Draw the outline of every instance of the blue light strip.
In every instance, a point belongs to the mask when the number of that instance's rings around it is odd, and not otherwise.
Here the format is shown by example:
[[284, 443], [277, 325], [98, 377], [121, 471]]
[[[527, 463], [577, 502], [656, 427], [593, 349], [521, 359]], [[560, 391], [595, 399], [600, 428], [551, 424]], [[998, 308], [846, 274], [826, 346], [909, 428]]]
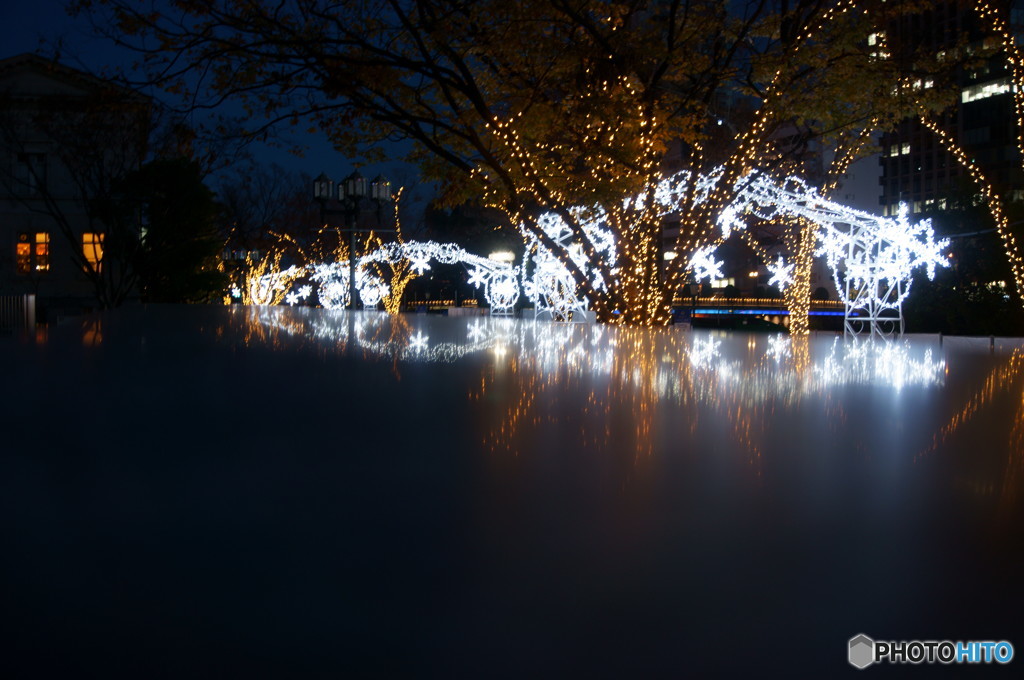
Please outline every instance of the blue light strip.
[[[785, 316], [790, 314], [787, 310], [766, 310], [744, 309], [705, 309], [701, 308], [692, 310], [691, 315], [774, 315]], [[814, 316], [844, 316], [844, 312], [840, 311], [809, 311], [809, 315]]]

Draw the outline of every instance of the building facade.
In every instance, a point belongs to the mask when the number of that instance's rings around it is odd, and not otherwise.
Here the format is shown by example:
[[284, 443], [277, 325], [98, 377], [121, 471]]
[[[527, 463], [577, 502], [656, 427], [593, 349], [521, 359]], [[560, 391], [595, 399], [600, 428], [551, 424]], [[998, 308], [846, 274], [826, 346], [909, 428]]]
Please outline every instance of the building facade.
[[[1005, 202], [1024, 201], [1024, 175], [1016, 142], [1018, 123], [1014, 109], [1013, 84], [1005, 55], [1000, 52], [958, 73], [958, 90], [956, 102], [940, 119], [940, 124], [982, 170]], [[880, 210], [885, 215], [897, 215], [900, 203], [906, 203], [913, 216], [930, 217], [946, 232], [963, 231], [977, 225], [957, 224], [956, 210], [980, 203], [980, 193], [968, 174], [944, 148], [932, 133], [916, 118], [904, 120], [894, 131], [881, 136]], [[937, 51], [967, 50], [979, 53], [987, 40], [978, 26], [974, 10], [956, 2], [939, 2], [931, 11], [911, 24], [897, 26], [893, 30], [908, 31]], [[1024, 3], [1005, 0], [992, 0], [1002, 4], [1017, 35], [1024, 27]]]
[[42, 311], [60, 314], [110, 305], [113, 294], [122, 301], [131, 295], [130, 270], [103, 253], [107, 230], [98, 205], [110, 195], [117, 178], [141, 166], [145, 152], [149, 115], [149, 100], [126, 92], [92, 76], [30, 53], [0, 60], [0, 295], [36, 294]]

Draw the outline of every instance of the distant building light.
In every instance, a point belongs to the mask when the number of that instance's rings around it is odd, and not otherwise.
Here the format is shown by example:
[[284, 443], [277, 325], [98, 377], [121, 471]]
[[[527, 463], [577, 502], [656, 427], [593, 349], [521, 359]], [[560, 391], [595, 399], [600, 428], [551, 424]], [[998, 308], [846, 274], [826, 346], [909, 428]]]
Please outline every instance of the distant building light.
[[753, 271], [749, 272], [749, 277], [757, 277], [759, 273], [756, 271]]
[[964, 89], [961, 94], [962, 103], [967, 103], [1011, 92], [1015, 89], [1009, 77], [969, 87]]
[[514, 262], [516, 256], [510, 251], [496, 251], [489, 254], [488, 259], [493, 261], [504, 262]]
[[674, 260], [678, 255], [678, 253], [674, 251], [667, 251], [663, 253], [663, 259], [667, 261]]

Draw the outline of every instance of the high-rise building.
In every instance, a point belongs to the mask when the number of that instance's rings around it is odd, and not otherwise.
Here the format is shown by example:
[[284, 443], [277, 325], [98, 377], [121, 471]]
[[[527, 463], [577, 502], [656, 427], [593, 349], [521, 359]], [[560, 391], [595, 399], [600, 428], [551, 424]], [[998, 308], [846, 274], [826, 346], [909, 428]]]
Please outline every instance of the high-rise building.
[[[1016, 143], [1017, 125], [1013, 97], [1013, 84], [1004, 53], [997, 53], [961, 71], [957, 78], [957, 102], [940, 118], [940, 123], [983, 171], [1005, 201], [1024, 201], [1024, 173]], [[913, 215], [933, 217], [946, 230], [963, 230], [962, 226], [950, 223], [957, 219], [954, 209], [980, 202], [980, 194], [966, 170], [962, 168], [918, 118], [904, 120], [894, 131], [882, 135], [881, 142], [880, 211], [886, 215], [896, 215], [900, 202], [906, 203]], [[937, 2], [930, 12], [894, 26], [894, 30], [912, 32], [913, 36], [937, 51], [956, 49], [958, 40], [966, 40], [965, 51], [979, 53], [986, 40], [973, 10], [962, 2]], [[1014, 29], [1024, 28], [1024, 2], [1009, 0], [990, 0], [1002, 3]], [[925, 81], [920, 86], [929, 87], [932, 83]]]

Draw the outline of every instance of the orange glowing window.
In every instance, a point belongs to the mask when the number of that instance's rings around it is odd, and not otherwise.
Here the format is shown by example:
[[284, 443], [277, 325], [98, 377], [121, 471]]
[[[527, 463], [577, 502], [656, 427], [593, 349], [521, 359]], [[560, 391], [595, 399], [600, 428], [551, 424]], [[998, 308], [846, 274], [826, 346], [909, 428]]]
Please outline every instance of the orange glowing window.
[[95, 233], [87, 232], [83, 234], [83, 252], [86, 260], [92, 269], [99, 271], [103, 256], [103, 248], [104, 234], [100, 233]]
[[19, 241], [16, 245], [16, 270], [18, 274], [27, 274], [31, 272], [31, 247], [29, 243]]
[[34, 272], [47, 272], [50, 267], [50, 254], [49, 250], [50, 244], [50, 237], [48, 232], [38, 232], [36, 233], [20, 233], [16, 245], [15, 257], [16, 273], [21, 274], [30, 274]]
[[49, 259], [50, 235], [45, 232], [39, 232], [35, 234], [35, 267], [36, 271], [48, 271], [50, 266]]

